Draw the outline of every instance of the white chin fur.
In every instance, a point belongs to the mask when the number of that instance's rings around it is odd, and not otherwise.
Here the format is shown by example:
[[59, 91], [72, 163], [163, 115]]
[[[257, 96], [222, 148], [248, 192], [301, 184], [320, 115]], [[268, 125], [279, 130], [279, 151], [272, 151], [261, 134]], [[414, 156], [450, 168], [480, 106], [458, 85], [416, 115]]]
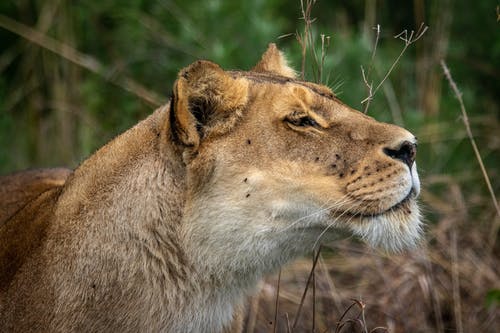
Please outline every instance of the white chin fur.
[[393, 212], [370, 218], [368, 217], [362, 218], [362, 220], [350, 223], [349, 228], [354, 234], [373, 247], [382, 249], [391, 252], [399, 252], [404, 250], [413, 248], [418, 245], [422, 235], [422, 224], [420, 220], [420, 214], [416, 203], [412, 201], [411, 208], [412, 213], [408, 215], [401, 211]]

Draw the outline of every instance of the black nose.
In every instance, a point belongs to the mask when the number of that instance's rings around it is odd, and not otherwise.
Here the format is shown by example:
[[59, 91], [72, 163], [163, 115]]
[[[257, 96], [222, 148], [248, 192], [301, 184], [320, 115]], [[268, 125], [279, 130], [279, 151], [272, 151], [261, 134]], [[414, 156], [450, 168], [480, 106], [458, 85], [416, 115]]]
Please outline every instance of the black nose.
[[408, 165], [410, 169], [415, 160], [416, 154], [416, 144], [409, 141], [403, 141], [397, 149], [384, 148], [384, 153], [389, 156], [393, 158], [401, 161]]

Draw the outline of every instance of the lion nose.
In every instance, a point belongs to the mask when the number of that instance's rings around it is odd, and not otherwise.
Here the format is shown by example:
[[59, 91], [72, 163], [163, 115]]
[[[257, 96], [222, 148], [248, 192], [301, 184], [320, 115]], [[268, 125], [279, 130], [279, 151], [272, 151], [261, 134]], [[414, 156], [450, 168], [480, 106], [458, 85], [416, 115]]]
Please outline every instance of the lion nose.
[[384, 153], [392, 158], [399, 160], [405, 163], [411, 168], [415, 160], [416, 154], [416, 149], [417, 145], [415, 143], [408, 141], [403, 141], [397, 149], [384, 148]]

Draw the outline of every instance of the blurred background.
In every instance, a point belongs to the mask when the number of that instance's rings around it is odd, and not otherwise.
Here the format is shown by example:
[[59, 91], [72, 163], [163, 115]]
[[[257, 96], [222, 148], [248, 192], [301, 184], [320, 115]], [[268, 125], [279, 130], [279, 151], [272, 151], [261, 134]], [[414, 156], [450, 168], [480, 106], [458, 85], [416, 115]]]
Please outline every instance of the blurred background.
[[[251, 69], [270, 42], [275, 42], [286, 54], [292, 66], [300, 72], [302, 67], [302, 45], [308, 40], [304, 70], [305, 79], [327, 83], [345, 103], [360, 110], [367, 108], [362, 102], [369, 94], [368, 83], [375, 89], [382, 82], [369, 104], [368, 114], [380, 120], [403, 125], [419, 138], [418, 163], [423, 184], [422, 203], [426, 224], [427, 246], [421, 250], [390, 257], [369, 249], [355, 240], [340, 241], [322, 252], [307, 286], [313, 260], [305, 259], [283, 269], [279, 284], [277, 274], [262, 283], [261, 292], [250, 300], [246, 322], [247, 332], [288, 332], [295, 322], [297, 332], [498, 332], [500, 325], [500, 258], [498, 201], [489, 191], [466, 130], [458, 101], [443, 73], [440, 62], [444, 60], [461, 92], [470, 125], [494, 193], [499, 193], [500, 139], [500, 15], [499, 2], [458, 0], [426, 1], [367, 0], [317, 1], [312, 8], [307, 25], [303, 17], [300, 0], [208, 1], [130, 0], [73, 1], [65, 0], [2, 0], [0, 6], [0, 175], [24, 168], [63, 166], [75, 167], [99, 147], [149, 114], [169, 97], [178, 70], [199, 58], [212, 60], [226, 69]], [[404, 38], [416, 37], [422, 23], [429, 28], [417, 41], [405, 44]]]

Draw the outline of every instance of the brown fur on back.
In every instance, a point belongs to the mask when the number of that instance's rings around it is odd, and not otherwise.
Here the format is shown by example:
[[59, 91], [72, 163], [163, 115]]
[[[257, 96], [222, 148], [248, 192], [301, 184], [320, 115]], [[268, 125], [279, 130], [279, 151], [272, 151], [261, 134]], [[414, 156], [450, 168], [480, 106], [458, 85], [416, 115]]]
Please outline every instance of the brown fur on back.
[[[6, 221], [2, 227], [0, 234], [0, 268], [0, 291], [7, 290], [16, 272], [41, 244], [45, 238], [48, 225], [53, 213], [55, 204], [62, 188], [56, 186], [55, 188], [45, 190], [34, 199], [23, 206], [23, 209]], [[26, 197], [21, 198], [26, 200]]]
[[41, 169], [18, 172], [10, 175], [0, 176], [0, 225], [11, 217], [28, 203], [44, 192], [55, 187], [61, 187], [72, 172], [70, 169], [60, 168], [53, 169]]

